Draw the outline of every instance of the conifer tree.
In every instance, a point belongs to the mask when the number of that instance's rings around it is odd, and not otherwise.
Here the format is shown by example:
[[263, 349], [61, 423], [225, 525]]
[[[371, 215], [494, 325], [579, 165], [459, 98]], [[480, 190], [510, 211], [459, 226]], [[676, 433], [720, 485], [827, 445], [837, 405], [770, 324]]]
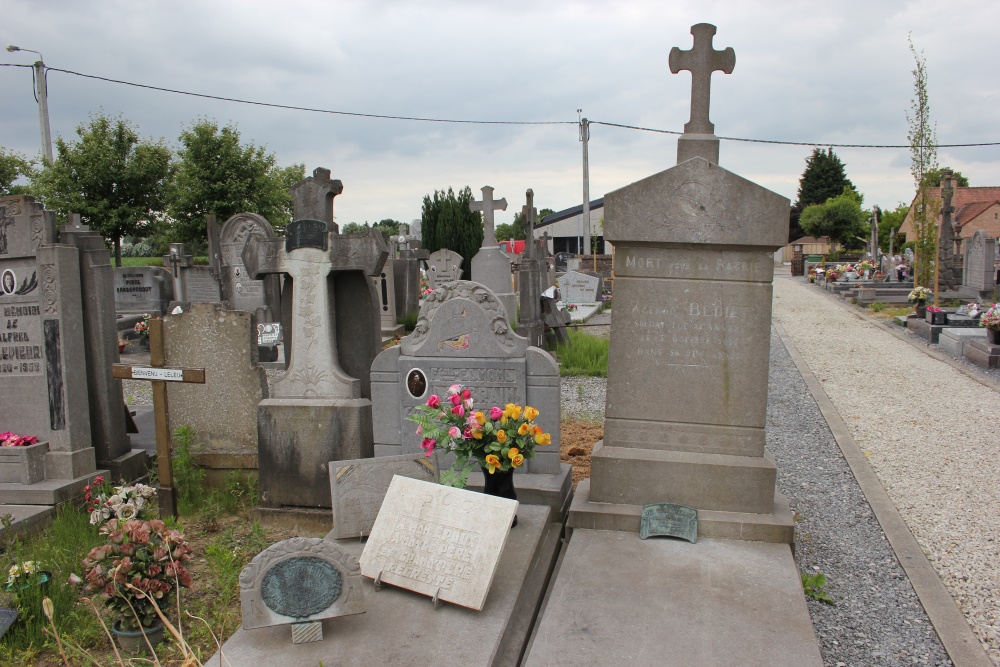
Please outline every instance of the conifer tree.
[[832, 147], [824, 151], [819, 148], [814, 148], [812, 153], [806, 160], [806, 167], [801, 178], [796, 202], [792, 207], [790, 219], [789, 242], [799, 238], [805, 233], [800, 224], [801, 213], [809, 206], [826, 203], [828, 199], [840, 196], [846, 186], [856, 193], [856, 188], [847, 176], [845, 166], [838, 156], [833, 152]]
[[424, 195], [421, 226], [423, 247], [432, 252], [442, 249], [450, 249], [463, 256], [463, 279], [470, 280], [472, 259], [481, 247], [484, 235], [481, 213], [470, 210], [469, 205], [473, 198], [471, 188], [467, 186], [456, 194], [450, 186], [447, 191], [436, 191], [431, 195]]

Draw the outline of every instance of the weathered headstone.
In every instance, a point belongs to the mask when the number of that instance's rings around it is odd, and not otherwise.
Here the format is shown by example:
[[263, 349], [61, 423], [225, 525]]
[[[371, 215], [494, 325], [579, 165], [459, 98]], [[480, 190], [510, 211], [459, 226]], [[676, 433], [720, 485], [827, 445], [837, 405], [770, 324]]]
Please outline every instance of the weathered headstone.
[[395, 240], [398, 250], [398, 257], [391, 258], [391, 265], [395, 295], [396, 313], [399, 318], [419, 310], [420, 295], [420, 275], [421, 263], [429, 258], [429, 252], [419, 247], [419, 240], [416, 236], [399, 235]]
[[546, 351], [528, 345], [528, 341], [509, 328], [507, 315], [497, 297], [482, 285], [468, 281], [455, 281], [438, 288], [424, 300], [415, 330], [398, 345], [383, 351], [372, 366], [372, 389], [375, 430], [376, 455], [415, 454], [422, 453], [415, 425], [406, 417], [432, 394], [445, 395], [449, 386], [458, 382], [472, 391], [477, 410], [512, 403], [532, 406], [541, 411], [536, 423], [552, 435], [552, 445], [536, 449], [536, 458], [527, 461], [526, 472], [556, 474], [560, 472], [559, 457], [560, 390], [558, 364]]
[[558, 279], [561, 295], [564, 302], [575, 304], [592, 304], [600, 302], [603, 285], [603, 279], [599, 276], [573, 271], [569, 271]]
[[396, 293], [395, 289], [394, 272], [389, 259], [373, 280], [376, 293], [380, 318], [381, 336], [386, 337], [392, 337], [402, 333], [404, 329], [403, 325], [397, 323]]
[[963, 284], [961, 288], [962, 292], [971, 296], [986, 298], [990, 297], [996, 288], [996, 271], [994, 262], [997, 254], [997, 241], [983, 230], [978, 230], [965, 245], [964, 268]]
[[248, 630], [276, 625], [291, 625], [293, 644], [323, 640], [321, 620], [365, 612], [364, 593], [358, 561], [341, 547], [330, 541], [317, 538], [295, 537], [277, 543], [258, 554], [240, 574], [240, 593], [243, 628]]
[[221, 304], [195, 304], [185, 313], [164, 316], [163, 322], [165, 337], [165, 362], [167, 366], [205, 368], [206, 386], [197, 386], [180, 383], [168, 385], [168, 393], [172, 428], [184, 425], [191, 426], [197, 436], [191, 450], [198, 464], [210, 470], [224, 472], [229, 470], [257, 468], [257, 407], [261, 400], [268, 397], [267, 379], [264, 370], [257, 365], [256, 328], [251, 314], [244, 311], [224, 309]]
[[427, 281], [430, 288], [434, 289], [448, 282], [459, 280], [462, 274], [462, 257], [459, 253], [446, 249], [442, 249], [430, 254], [428, 261]]
[[361, 573], [382, 583], [397, 586], [475, 610], [482, 610], [518, 505], [517, 501], [398, 476], [393, 479], [360, 559]]
[[954, 190], [953, 172], [948, 168], [942, 171], [941, 186], [942, 204], [940, 213], [941, 219], [938, 247], [938, 258], [937, 267], [940, 289], [954, 290], [958, 289], [955, 244], [955, 233], [952, 215], [955, 211], [952, 201]]
[[525, 221], [526, 233], [525, 250], [521, 257], [518, 277], [519, 291], [519, 311], [517, 332], [528, 339], [530, 345], [537, 347], [544, 347], [544, 325], [541, 315], [541, 295], [544, 278], [544, 256], [536, 245], [534, 237], [534, 226], [537, 221], [537, 210], [533, 205], [533, 191], [529, 188], [526, 193], [527, 203], [522, 208], [522, 214]]
[[173, 285], [174, 298], [170, 305], [181, 305], [185, 310], [193, 303], [215, 303], [221, 301], [221, 289], [218, 279], [214, 276], [210, 267], [194, 265], [192, 256], [185, 253], [184, 243], [171, 243], [169, 254], [163, 257], [163, 265], [170, 273]]
[[422, 453], [330, 462], [330, 476], [333, 511], [333, 537], [337, 539], [362, 537], [370, 533], [394, 475], [437, 482], [436, 457], [427, 457]]
[[[251, 235], [241, 256], [252, 278], [278, 273], [286, 275], [282, 303], [289, 311], [290, 328], [283, 326], [289, 368], [272, 383], [272, 396], [262, 401], [258, 409], [258, 451], [262, 508], [272, 509], [287, 507], [330, 508], [328, 462], [372, 456], [370, 369], [381, 346], [375, 291], [371, 279], [384, 265], [388, 252], [382, 235], [373, 229], [366, 235], [341, 235], [329, 232], [329, 220], [295, 220], [287, 226], [284, 240]], [[317, 191], [322, 198], [338, 188], [328, 183]], [[292, 188], [295, 197], [313, 192], [313, 188]], [[299, 202], [296, 210], [310, 210], [306, 202]]]
[[45, 477], [50, 480], [76, 480], [95, 471], [95, 451], [92, 447], [79, 251], [75, 246], [56, 244], [56, 217], [27, 195], [0, 198], [0, 405], [6, 406], [3, 412], [4, 429], [23, 435], [33, 435], [48, 445], [45, 461]]
[[167, 312], [167, 307], [173, 296], [172, 282], [169, 271], [161, 267], [118, 267], [114, 269], [114, 300], [116, 312], [120, 314], [131, 314], [148, 313], [157, 317]]
[[331, 179], [331, 170], [324, 168], [315, 168], [312, 175], [297, 183], [290, 188], [293, 199], [293, 220], [300, 220], [311, 219], [326, 222], [330, 232], [337, 233], [339, 228], [334, 221], [334, 198], [343, 192], [343, 183], [338, 179]]
[[516, 316], [517, 300], [513, 288], [510, 258], [500, 249], [495, 236], [494, 210], [506, 210], [507, 204], [506, 199], [493, 200], [493, 187], [486, 186], [482, 188], [483, 201], [470, 201], [469, 206], [471, 210], [482, 212], [484, 223], [484, 237], [482, 246], [472, 260], [472, 280], [485, 286], [494, 293], [503, 305], [509, 319], [514, 320]]
[[219, 235], [220, 270], [223, 297], [234, 309], [254, 313], [258, 322], [277, 322], [280, 316], [280, 276], [270, 275], [261, 280], [254, 279], [248, 274], [242, 258], [242, 253], [250, 236], [254, 234], [261, 235], [266, 238], [274, 238], [275, 234], [271, 225], [264, 217], [254, 213], [238, 213], [224, 222]]

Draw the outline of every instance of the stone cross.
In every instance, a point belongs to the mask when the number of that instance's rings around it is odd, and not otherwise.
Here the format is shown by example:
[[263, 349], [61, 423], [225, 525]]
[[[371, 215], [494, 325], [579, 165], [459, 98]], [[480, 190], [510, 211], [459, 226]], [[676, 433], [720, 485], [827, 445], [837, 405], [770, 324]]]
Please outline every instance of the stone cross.
[[295, 184], [289, 190], [293, 198], [293, 220], [300, 220], [310, 219], [325, 222], [331, 231], [336, 232], [340, 230], [334, 221], [333, 204], [334, 198], [343, 192], [343, 182], [338, 179], [331, 179], [331, 170], [324, 168], [316, 168], [311, 176]]
[[526, 192], [526, 204], [522, 208], [522, 215], [524, 222], [526, 235], [525, 246], [525, 252], [528, 259], [535, 259], [534, 244], [534, 227], [537, 221], [537, 210], [533, 205], [533, 190], [529, 188]]
[[[950, 170], [943, 170], [940, 184], [942, 197], [940, 239], [938, 251], [939, 261], [936, 268], [939, 278], [943, 280], [948, 290], [956, 290], [958, 282], [955, 275], [956, 256], [955, 245], [955, 231], [952, 219], [952, 214], [955, 210], [952, 201], [954, 192], [953, 175]], [[937, 301], [937, 288], [934, 295]]]
[[483, 186], [481, 189], [483, 197], [483, 201], [470, 201], [469, 206], [471, 211], [478, 211], [483, 213], [484, 223], [484, 239], [482, 247], [492, 247], [498, 245], [495, 235], [494, 210], [506, 210], [507, 204], [506, 199], [494, 200], [493, 195], [494, 188], [490, 186]]
[[171, 271], [173, 282], [174, 301], [183, 302], [187, 300], [185, 275], [181, 269], [187, 269], [194, 266], [191, 255], [185, 253], [185, 247], [183, 243], [171, 243], [170, 246], [169, 254], [163, 256], [163, 266]]
[[377, 276], [387, 257], [387, 250], [381, 233], [370, 228], [367, 235], [331, 236], [326, 222], [315, 220], [297, 220], [287, 225], [285, 238], [268, 238], [258, 235], [251, 235], [243, 252], [243, 261], [252, 277], [260, 279], [269, 274], [284, 273], [291, 277], [293, 283], [291, 313], [292, 348], [287, 371], [275, 381], [272, 394], [274, 398], [332, 398], [355, 399], [361, 397], [361, 382], [344, 372], [339, 362], [332, 314], [334, 295], [329, 274], [341, 271], [360, 271], [369, 276]]
[[693, 46], [691, 50], [683, 51], [677, 47], [672, 48], [669, 55], [669, 66], [672, 73], [688, 70], [692, 75], [691, 113], [689, 122], [685, 124], [685, 133], [706, 134], [714, 134], [714, 124], [710, 122], [709, 113], [711, 74], [718, 69], [730, 75], [735, 67], [735, 52], [732, 46], [720, 51], [714, 49], [712, 44], [716, 29], [714, 25], [702, 23], [692, 26]]

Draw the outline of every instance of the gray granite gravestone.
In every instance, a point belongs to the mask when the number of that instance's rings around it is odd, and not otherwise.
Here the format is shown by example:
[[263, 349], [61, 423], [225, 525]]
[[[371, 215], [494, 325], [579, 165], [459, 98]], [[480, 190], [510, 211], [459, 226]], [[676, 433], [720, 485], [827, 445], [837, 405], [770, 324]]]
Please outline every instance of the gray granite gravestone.
[[290, 188], [290, 192], [293, 198], [293, 220], [299, 220], [310, 219], [322, 221], [326, 223], [330, 232], [337, 233], [339, 228], [334, 221], [334, 198], [343, 192], [343, 183], [338, 179], [331, 179], [331, 170], [320, 167], [313, 170], [313, 176], [307, 177]]
[[364, 594], [358, 561], [341, 547], [330, 541], [317, 538], [295, 537], [277, 543], [258, 554], [240, 574], [240, 593], [243, 628], [247, 630], [277, 625], [292, 625], [292, 643], [305, 643], [323, 640], [321, 620], [365, 612]]
[[172, 282], [169, 271], [161, 267], [118, 267], [114, 269], [114, 300], [116, 312], [120, 314], [133, 314], [148, 313], [157, 317], [167, 312], [167, 307], [173, 296]]
[[436, 457], [427, 457], [422, 453], [330, 462], [331, 493], [333, 508], [333, 526], [332, 536], [337, 539], [357, 538], [369, 535], [393, 477], [397, 475], [433, 482], [437, 482]]
[[96, 468], [91, 430], [79, 250], [74, 246], [56, 243], [56, 217], [27, 195], [0, 198], [0, 405], [11, 407], [3, 411], [4, 429], [22, 435], [33, 435], [48, 443], [45, 458], [45, 477], [49, 480], [76, 480], [94, 472]]
[[215, 303], [221, 301], [221, 285], [209, 266], [198, 266], [194, 264], [192, 256], [185, 253], [185, 247], [183, 243], [172, 243], [168, 254], [163, 257], [163, 265], [170, 274], [173, 286], [174, 298], [167, 310], [173, 310], [172, 305], [181, 305], [185, 310], [193, 303]]
[[592, 304], [600, 302], [603, 285], [602, 277], [574, 271], [569, 271], [558, 279], [561, 295], [564, 302], [576, 304]]
[[430, 254], [428, 261], [427, 278], [428, 285], [432, 290], [446, 283], [461, 279], [463, 257], [457, 252], [446, 249], [442, 249]]
[[372, 366], [372, 388], [376, 455], [422, 454], [415, 424], [406, 418], [416, 406], [424, 403], [431, 394], [446, 395], [449, 386], [459, 383], [472, 391], [476, 409], [488, 410], [492, 406], [502, 407], [508, 403], [533, 406], [541, 412], [536, 423], [552, 435], [552, 444], [536, 449], [536, 457], [519, 470], [517, 485], [519, 489], [542, 484], [554, 485], [556, 499], [563, 491], [563, 469], [559, 459], [560, 389], [558, 364], [546, 351], [528, 345], [528, 341], [510, 329], [506, 312], [496, 296], [482, 285], [468, 281], [455, 281], [438, 288], [424, 300], [415, 330], [398, 345], [383, 351]]
[[398, 251], [398, 257], [391, 258], [391, 265], [395, 295], [396, 313], [399, 318], [419, 310], [420, 295], [420, 275], [421, 263], [429, 258], [429, 252], [419, 247], [419, 240], [414, 236], [401, 235], [394, 237]]
[[976, 298], [989, 298], [996, 288], [996, 278], [995, 259], [997, 255], [997, 241], [986, 232], [982, 230], [977, 230], [973, 237], [965, 244], [963, 279], [961, 289], [963, 293]]
[[280, 276], [270, 275], [261, 280], [257, 280], [249, 276], [242, 259], [242, 253], [250, 236], [256, 234], [269, 238], [274, 238], [275, 234], [271, 225], [264, 217], [254, 213], [238, 213], [224, 222], [219, 233], [220, 274], [223, 297], [234, 309], [254, 313], [259, 323], [276, 322], [280, 316]]
[[[243, 252], [243, 260], [252, 278], [277, 273], [286, 275], [282, 306], [289, 308], [291, 327], [282, 327], [289, 353], [287, 370], [272, 383], [272, 396], [262, 401], [258, 409], [258, 451], [262, 507], [272, 509], [287, 507], [330, 508], [328, 463], [333, 460], [364, 458], [372, 455], [370, 381], [371, 363], [381, 346], [375, 291], [371, 279], [383, 266], [388, 254], [382, 234], [370, 229], [367, 235], [341, 235], [330, 232], [328, 220], [295, 220], [287, 226], [284, 240], [251, 235]], [[293, 191], [298, 194], [312, 190], [300, 188]]]
[[482, 247], [472, 260], [472, 279], [492, 291], [501, 302], [510, 320], [516, 317], [517, 298], [513, 292], [513, 288], [510, 258], [500, 249], [495, 236], [494, 210], [506, 210], [507, 204], [506, 199], [493, 200], [493, 187], [486, 186], [482, 188], [483, 201], [469, 201], [470, 210], [482, 212], [484, 222], [484, 238]]
[[[734, 54], [710, 50], [714, 26], [694, 25], [696, 63], [693, 70], [692, 119], [685, 132], [697, 134], [679, 152], [679, 165], [607, 194], [605, 198], [605, 235], [616, 247], [615, 305], [613, 309], [604, 441], [593, 451], [591, 477], [582, 494], [596, 509], [604, 504], [626, 506], [633, 512], [650, 503], [673, 502], [704, 511], [743, 514], [745, 525], [758, 524], [769, 536], [738, 538], [791, 541], [791, 514], [775, 491], [776, 465], [764, 448], [774, 250], [787, 242], [789, 201], [718, 166], [718, 140], [709, 136], [707, 80], [713, 69], [733, 70]], [[671, 52], [671, 69], [677, 71], [677, 49]]]
[[397, 323], [396, 293], [393, 268], [390, 264], [391, 260], [388, 260], [373, 280], [375, 288], [380, 319], [381, 337], [393, 337], [404, 332], [404, 326]]
[[79, 214], [70, 214], [70, 223], [62, 227], [59, 233], [59, 242], [75, 246], [80, 252], [80, 279], [82, 298], [84, 342], [86, 347], [87, 387], [90, 406], [91, 442], [95, 450], [97, 466], [109, 470], [113, 480], [134, 480], [146, 474], [147, 455], [143, 450], [132, 450], [123, 417], [125, 409], [120, 380], [113, 378], [111, 368], [119, 359], [114, 291], [114, 272], [103, 236], [81, 224]]
[[189, 425], [197, 435], [191, 451], [199, 465], [220, 475], [230, 470], [257, 468], [257, 407], [261, 400], [269, 396], [265, 371], [257, 365], [256, 329], [252, 314], [244, 311], [224, 309], [221, 304], [194, 303], [186, 313], [164, 316], [165, 364], [170, 367], [205, 368], [206, 385], [167, 383], [171, 426]]
[[537, 221], [537, 210], [533, 205], [533, 191], [529, 188], [526, 192], [526, 204], [522, 208], [522, 214], [525, 221], [526, 233], [525, 249], [521, 257], [518, 277], [519, 293], [519, 312], [517, 332], [528, 339], [531, 346], [544, 347], [544, 325], [541, 315], [541, 295], [544, 279], [544, 254], [537, 246], [534, 237], [534, 226]]

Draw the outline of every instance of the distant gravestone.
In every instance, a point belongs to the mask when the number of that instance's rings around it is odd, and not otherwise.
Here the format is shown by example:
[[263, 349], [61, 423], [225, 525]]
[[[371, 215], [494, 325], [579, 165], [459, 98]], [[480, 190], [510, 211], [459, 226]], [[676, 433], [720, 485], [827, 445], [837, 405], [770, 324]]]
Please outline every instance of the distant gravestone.
[[397, 345], [382, 352], [372, 365], [372, 388], [376, 455], [421, 454], [420, 437], [407, 417], [417, 405], [424, 403], [431, 394], [445, 395], [449, 386], [458, 382], [472, 391], [477, 410], [511, 403], [534, 406], [540, 413], [537, 424], [552, 434], [552, 445], [536, 449], [536, 457], [527, 462], [527, 472], [551, 474], [559, 472], [560, 387], [558, 365], [548, 352], [528, 345], [528, 341], [510, 329], [505, 311], [496, 296], [482, 285], [468, 281], [454, 281], [436, 289], [424, 300], [415, 329]]
[[29, 196], [0, 197], [0, 400], [3, 429], [22, 435], [33, 435], [48, 445], [45, 461], [46, 479], [73, 480], [96, 471], [95, 454], [92, 444], [79, 252], [78, 247], [56, 243], [55, 215]]
[[268, 276], [261, 280], [255, 279], [249, 275], [242, 259], [242, 253], [250, 236], [256, 234], [268, 238], [274, 238], [275, 234], [271, 225], [264, 217], [254, 213], [238, 213], [224, 222], [219, 233], [220, 273], [224, 297], [234, 309], [257, 314], [259, 322], [275, 322], [280, 316], [280, 278], [276, 276]]
[[378, 304], [382, 337], [394, 336], [404, 330], [404, 326], [397, 323], [396, 293], [395, 288], [394, 273], [389, 259], [378, 274], [373, 278]]
[[427, 281], [430, 288], [434, 289], [448, 282], [461, 279], [463, 257], [457, 252], [446, 249], [442, 249], [430, 254], [428, 261]]
[[526, 203], [522, 208], [522, 216], [525, 221], [526, 235], [525, 248], [521, 258], [518, 276], [519, 294], [518, 333], [526, 337], [533, 346], [540, 347], [544, 345], [544, 326], [541, 310], [541, 293], [543, 289], [545, 268], [544, 250], [538, 247], [534, 238], [534, 227], [537, 221], [537, 210], [533, 204], [533, 190], [526, 190]]
[[437, 482], [436, 457], [426, 457], [423, 453], [330, 462], [329, 466], [333, 509], [333, 536], [337, 539], [363, 537], [370, 533], [394, 475]]
[[186, 254], [184, 243], [171, 243], [169, 254], [163, 257], [163, 266], [169, 271], [173, 285], [173, 302], [186, 308], [192, 303], [215, 303], [221, 301], [221, 290], [219, 282], [209, 266], [196, 266], [191, 255]]
[[596, 276], [574, 271], [569, 271], [558, 279], [562, 300], [567, 303], [580, 304], [590, 304], [599, 302], [602, 289], [603, 278]]
[[475, 610], [482, 610], [518, 505], [517, 501], [397, 476], [393, 480], [360, 559], [361, 572], [364, 576]]
[[961, 289], [964, 293], [972, 296], [985, 298], [991, 296], [996, 286], [996, 271], [994, 262], [997, 254], [997, 241], [982, 230], [978, 230], [965, 246], [963, 285]]
[[410, 313], [415, 313], [419, 309], [420, 293], [421, 262], [429, 259], [429, 252], [419, 247], [419, 240], [412, 236], [401, 235], [395, 237], [398, 250], [398, 258], [391, 257], [387, 264], [391, 264], [395, 297], [396, 315], [402, 317]]
[[292, 625], [292, 643], [303, 643], [323, 640], [321, 620], [343, 616], [364, 613], [364, 593], [358, 561], [341, 547], [330, 541], [317, 538], [295, 537], [277, 543], [258, 554], [240, 574], [240, 595], [243, 626], [246, 630], [277, 625]]
[[485, 185], [482, 189], [483, 201], [469, 201], [470, 210], [482, 212], [484, 224], [484, 237], [482, 246], [472, 260], [471, 272], [472, 280], [485, 286], [493, 292], [503, 305], [509, 319], [516, 318], [517, 299], [513, 291], [513, 287], [510, 258], [500, 249], [495, 236], [495, 210], [506, 210], [507, 204], [506, 199], [493, 200], [494, 188]]
[[114, 288], [115, 308], [118, 314], [130, 314], [149, 313], [157, 316], [166, 313], [168, 303], [172, 300], [173, 292], [169, 271], [161, 267], [119, 267], [114, 269]]

